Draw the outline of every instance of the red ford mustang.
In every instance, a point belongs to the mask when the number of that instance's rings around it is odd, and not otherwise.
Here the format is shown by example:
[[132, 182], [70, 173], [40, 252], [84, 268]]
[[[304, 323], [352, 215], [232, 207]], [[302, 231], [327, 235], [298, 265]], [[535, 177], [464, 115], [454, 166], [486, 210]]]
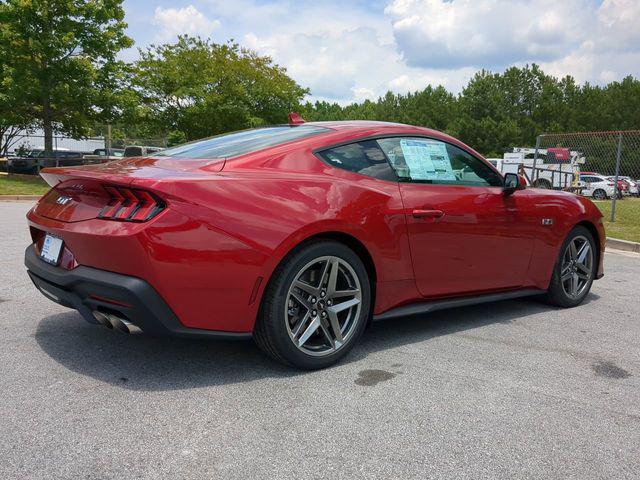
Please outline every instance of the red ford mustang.
[[570, 193], [525, 188], [525, 180], [514, 174], [501, 175], [480, 154], [454, 138], [433, 130], [398, 124], [371, 122], [304, 123], [293, 116], [291, 124], [241, 131], [190, 143], [143, 158], [125, 159], [101, 165], [43, 170], [42, 175], [52, 188], [27, 215], [33, 244], [27, 248], [25, 262], [35, 286], [53, 301], [78, 310], [87, 321], [132, 332], [166, 335], [242, 338], [252, 336], [264, 351], [279, 361], [304, 368], [321, 368], [338, 360], [355, 345], [370, 320], [385, 319], [463, 305], [543, 293], [555, 306], [570, 307], [582, 303], [594, 279], [603, 276], [604, 233], [600, 211], [588, 200]]

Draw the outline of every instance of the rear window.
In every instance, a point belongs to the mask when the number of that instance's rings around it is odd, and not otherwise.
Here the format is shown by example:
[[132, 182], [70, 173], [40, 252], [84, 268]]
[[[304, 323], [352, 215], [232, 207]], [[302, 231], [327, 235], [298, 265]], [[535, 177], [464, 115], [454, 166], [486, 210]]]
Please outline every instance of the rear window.
[[262, 149], [327, 132], [328, 128], [308, 125], [300, 125], [298, 126], [278, 126], [253, 129], [224, 134], [192, 142], [158, 152], [154, 156], [182, 157], [192, 159], [223, 158], [234, 157]]

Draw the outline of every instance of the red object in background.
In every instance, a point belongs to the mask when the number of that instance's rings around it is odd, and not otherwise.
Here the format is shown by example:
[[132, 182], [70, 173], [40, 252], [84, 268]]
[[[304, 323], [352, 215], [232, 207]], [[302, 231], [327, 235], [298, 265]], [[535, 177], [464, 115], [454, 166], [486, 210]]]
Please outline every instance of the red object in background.
[[[212, 331], [252, 333], [265, 289], [276, 267], [291, 250], [310, 238], [329, 236], [359, 245], [372, 261], [375, 274], [374, 315], [402, 305], [433, 299], [532, 288], [546, 290], [562, 243], [573, 226], [582, 222], [593, 227], [601, 252], [605, 241], [600, 212], [589, 200], [569, 193], [526, 188], [506, 197], [500, 187], [468, 187], [457, 185], [435, 185], [382, 180], [332, 167], [315, 155], [316, 149], [371, 138], [406, 136], [436, 139], [455, 146], [486, 163], [486, 168], [496, 170], [475, 151], [452, 137], [430, 129], [377, 122], [322, 122], [320, 133], [224, 158], [188, 158], [160, 156], [128, 159], [80, 168], [44, 169], [42, 175], [53, 187], [27, 215], [34, 242], [41, 242], [45, 232], [63, 238], [66, 257], [63, 266], [45, 265], [49, 276], [60, 279], [59, 288], [78, 292], [78, 302], [66, 302], [87, 317], [97, 305], [111, 310], [123, 304], [144, 310], [149, 318], [171, 323], [172, 333], [186, 334]], [[318, 125], [293, 118], [291, 131]], [[100, 271], [99, 283], [87, 283], [88, 272]], [[445, 212], [440, 217], [424, 218], [414, 212]], [[75, 275], [73, 280], [61, 280], [65, 267]], [[27, 251], [27, 264], [40, 262]], [[52, 285], [50, 295], [62, 293]], [[137, 304], [126, 293], [135, 292]], [[597, 274], [602, 275], [602, 258]]]
[[557, 162], [569, 162], [571, 158], [570, 154], [570, 150], [567, 148], [554, 147], [556, 148], [547, 148], [547, 158], [550, 162], [549, 154], [552, 154]]

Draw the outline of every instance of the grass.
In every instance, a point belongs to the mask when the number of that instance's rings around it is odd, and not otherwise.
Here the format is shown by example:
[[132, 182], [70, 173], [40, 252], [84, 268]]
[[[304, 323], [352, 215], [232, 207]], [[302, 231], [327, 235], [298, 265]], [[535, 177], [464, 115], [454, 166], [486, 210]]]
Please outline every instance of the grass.
[[612, 204], [612, 200], [600, 201], [594, 202], [604, 215], [604, 224], [607, 236], [630, 241], [640, 242], [640, 198], [627, 198], [616, 202], [615, 217], [615, 222], [609, 222], [610, 218]]
[[33, 178], [15, 177], [0, 173], [0, 195], [41, 195], [47, 192], [50, 188], [40, 177], [34, 176]]

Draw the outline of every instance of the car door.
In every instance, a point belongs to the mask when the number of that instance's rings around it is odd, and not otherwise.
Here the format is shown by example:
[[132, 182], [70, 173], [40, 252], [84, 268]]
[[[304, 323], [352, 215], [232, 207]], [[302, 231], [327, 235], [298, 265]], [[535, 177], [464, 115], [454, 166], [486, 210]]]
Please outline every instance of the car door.
[[457, 146], [434, 139], [405, 137], [377, 140], [399, 177], [416, 283], [421, 294], [427, 298], [457, 294], [470, 294], [518, 287], [523, 284], [532, 253], [536, 224], [530, 195], [525, 189], [506, 196], [502, 188], [503, 178], [483, 161]]

